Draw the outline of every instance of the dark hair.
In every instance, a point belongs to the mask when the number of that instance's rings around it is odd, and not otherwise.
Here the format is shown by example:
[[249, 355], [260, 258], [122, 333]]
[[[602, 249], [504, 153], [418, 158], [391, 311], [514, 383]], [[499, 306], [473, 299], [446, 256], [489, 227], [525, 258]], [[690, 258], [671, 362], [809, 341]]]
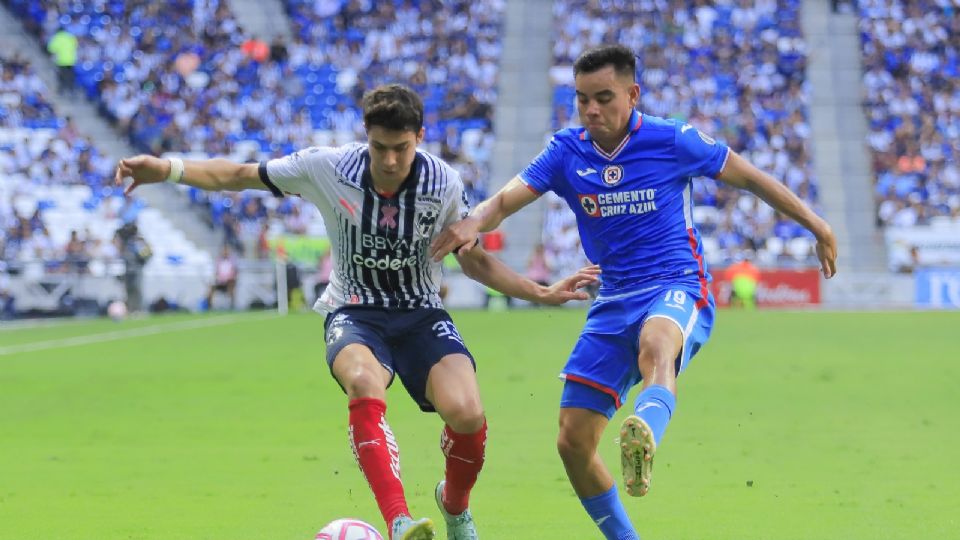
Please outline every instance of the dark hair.
[[376, 126], [395, 131], [411, 131], [419, 133], [423, 125], [424, 110], [422, 100], [411, 88], [398, 84], [380, 85], [364, 94], [362, 102], [364, 123], [367, 129]]
[[605, 45], [586, 50], [578, 57], [574, 64], [574, 76], [584, 73], [593, 73], [607, 66], [612, 66], [618, 75], [627, 75], [634, 79], [636, 72], [636, 57], [632, 50], [620, 45]]

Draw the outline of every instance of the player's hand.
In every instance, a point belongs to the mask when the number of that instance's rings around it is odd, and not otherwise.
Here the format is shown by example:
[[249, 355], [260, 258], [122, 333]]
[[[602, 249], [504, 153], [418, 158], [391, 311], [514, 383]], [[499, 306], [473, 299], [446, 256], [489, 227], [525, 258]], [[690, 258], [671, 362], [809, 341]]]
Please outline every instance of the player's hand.
[[448, 254], [455, 251], [457, 255], [463, 255], [475, 245], [479, 232], [480, 221], [470, 215], [461, 220], [448, 226], [435, 238], [430, 247], [430, 256], [434, 262], [439, 262]]
[[589, 294], [581, 289], [591, 284], [598, 282], [601, 271], [599, 265], [593, 265], [582, 268], [574, 274], [560, 280], [550, 286], [545, 288], [542, 296], [537, 302], [549, 305], [559, 305], [572, 300], [587, 300], [590, 298]]
[[169, 160], [148, 155], [138, 155], [120, 160], [115, 175], [115, 184], [121, 187], [124, 183], [124, 178], [132, 177], [133, 181], [125, 190], [123, 194], [128, 195], [137, 187], [141, 185], [163, 182], [169, 176], [171, 164]]
[[816, 243], [815, 250], [821, 266], [821, 271], [825, 278], [829, 279], [836, 274], [837, 245], [835, 237], [832, 230], [828, 229], [825, 233], [819, 236]]

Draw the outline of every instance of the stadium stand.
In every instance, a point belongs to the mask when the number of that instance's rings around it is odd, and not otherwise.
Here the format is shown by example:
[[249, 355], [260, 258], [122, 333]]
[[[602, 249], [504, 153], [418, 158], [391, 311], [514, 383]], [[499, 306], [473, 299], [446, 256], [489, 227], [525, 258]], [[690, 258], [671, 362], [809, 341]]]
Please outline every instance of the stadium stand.
[[22, 128], [35, 129], [60, 127], [52, 106], [45, 97], [47, 90], [45, 85], [24, 60], [6, 57], [0, 68], [0, 125], [4, 128]]
[[[298, 44], [318, 57], [300, 67], [308, 81], [313, 74], [320, 83], [312, 86], [316, 101], [304, 101], [334, 134], [341, 132], [337, 121], [343, 113], [359, 118], [359, 100], [365, 90], [385, 81], [404, 81], [424, 97], [426, 147], [453, 164], [460, 170], [472, 200], [477, 201], [484, 197], [493, 142], [492, 127], [493, 111], [497, 96], [497, 74], [500, 55], [504, 0], [466, 1], [405, 0], [391, 3], [331, 2], [286, 0]], [[360, 128], [354, 121], [354, 131]], [[333, 109], [343, 107], [342, 113]]]
[[[81, 38], [76, 74], [78, 82], [141, 150], [157, 153], [177, 153], [186, 157], [226, 156], [241, 161], [281, 155], [314, 144], [343, 144], [363, 137], [359, 103], [365, 89], [386, 81], [406, 81], [425, 97], [426, 147], [454, 163], [463, 175], [472, 200], [483, 199], [492, 143], [492, 108], [496, 98], [496, 75], [503, 1], [457, 2], [409, 1], [388, 4], [325, 2], [290, 1], [286, 3], [295, 31], [292, 42], [265, 44], [244, 33], [225, 2], [207, 3], [181, 0], [165, 3], [107, 1], [83, 2], [10, 0], [11, 7], [43, 41], [64, 26]], [[253, 257], [265, 231], [270, 236], [302, 233], [325, 234], [314, 209], [296, 199], [278, 203], [258, 193], [212, 194], [190, 189], [192, 202], [209, 207], [211, 225], [223, 229], [225, 241]], [[420, 12], [433, 14], [423, 20]]]
[[[0, 167], [0, 272], [12, 276], [28, 276], [35, 281], [64, 282], [66, 276], [109, 280], [125, 273], [116, 232], [125, 223], [137, 223], [155, 256], [146, 264], [145, 273], [159, 275], [184, 268], [202, 275], [209, 272], [210, 257], [190, 243], [164, 217], [135, 198], [124, 198], [121, 190], [112, 185], [114, 162], [97, 148], [89, 138], [82, 135], [70, 119], [60, 117], [44, 97], [50, 91], [28, 63], [15, 57], [4, 57], [0, 63]], [[101, 299], [104, 308], [111, 294], [119, 294], [114, 287], [107, 287]], [[172, 299], [178, 296], [173, 286], [156, 292]]]
[[[554, 5], [555, 28], [554, 61], [550, 74], [554, 87], [553, 130], [575, 125], [576, 115], [571, 63], [584, 49], [603, 43], [619, 42], [637, 51], [638, 75], [641, 92], [640, 110], [653, 115], [678, 118], [719, 139], [783, 182], [807, 202], [817, 207], [817, 186], [811, 163], [807, 106], [810, 94], [805, 81], [806, 47], [799, 23], [800, 0], [742, 0], [722, 2], [648, 0], [633, 2], [610, 0], [557, 0]], [[745, 253], [765, 264], [785, 266], [807, 264], [811, 259], [813, 241], [805, 231], [753, 197], [703, 177], [694, 183], [694, 218], [703, 235], [706, 259], [713, 264], [726, 265]], [[549, 204], [543, 235], [544, 243], [558, 273], [579, 259], [566, 251], [580, 247], [563, 232], [574, 217], [560, 205]]]
[[858, 8], [859, 26], [863, 50], [863, 75], [864, 107], [870, 129], [868, 139], [876, 181], [874, 195], [877, 202], [877, 221], [881, 226], [906, 227], [952, 221], [960, 222], [960, 167], [956, 164], [960, 150], [960, 8], [956, 2], [881, 0], [860, 0]]

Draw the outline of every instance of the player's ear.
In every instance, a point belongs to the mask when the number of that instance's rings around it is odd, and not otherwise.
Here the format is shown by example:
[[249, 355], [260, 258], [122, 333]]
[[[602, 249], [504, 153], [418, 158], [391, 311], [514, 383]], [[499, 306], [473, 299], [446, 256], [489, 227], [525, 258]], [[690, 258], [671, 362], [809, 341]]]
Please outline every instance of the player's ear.
[[640, 89], [639, 84], [633, 83], [630, 88], [628, 94], [630, 102], [632, 108], [635, 108], [639, 101], [640, 93]]
[[416, 140], [417, 146], [421, 144], [425, 136], [425, 128], [423, 127], [422, 126], [416, 136]]

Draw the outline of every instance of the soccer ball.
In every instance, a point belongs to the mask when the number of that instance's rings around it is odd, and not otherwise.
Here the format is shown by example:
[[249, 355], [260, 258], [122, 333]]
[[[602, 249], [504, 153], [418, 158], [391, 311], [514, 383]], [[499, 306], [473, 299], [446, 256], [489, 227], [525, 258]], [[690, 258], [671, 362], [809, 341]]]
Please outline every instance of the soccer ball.
[[371, 525], [358, 519], [345, 518], [336, 520], [323, 527], [316, 536], [314, 540], [383, 540], [383, 536]]
[[118, 322], [126, 318], [128, 312], [126, 304], [118, 299], [108, 304], [107, 311], [108, 316], [113, 320]]

